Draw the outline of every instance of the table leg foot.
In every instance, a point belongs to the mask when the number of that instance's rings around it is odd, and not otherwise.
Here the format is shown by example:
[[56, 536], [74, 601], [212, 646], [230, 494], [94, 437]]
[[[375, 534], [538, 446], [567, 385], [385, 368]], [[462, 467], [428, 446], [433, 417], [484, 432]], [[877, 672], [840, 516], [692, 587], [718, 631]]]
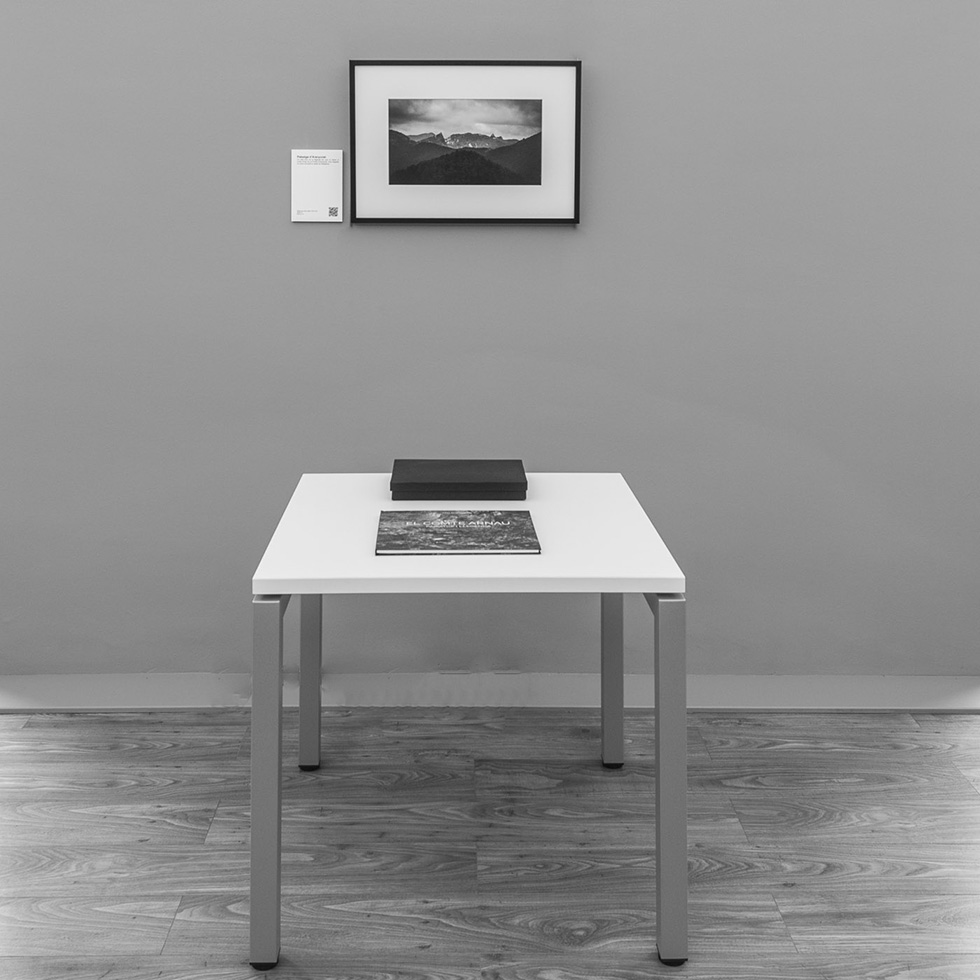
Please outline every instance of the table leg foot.
[[303, 771], [314, 771], [320, 768], [320, 764], [312, 765], [304, 765], [300, 764], [298, 768]]
[[277, 966], [278, 960], [271, 962], [250, 962], [250, 966], [259, 971], [267, 971], [272, 969]]
[[687, 958], [665, 958], [660, 955], [658, 950], [658, 959], [665, 965], [673, 967], [677, 967], [681, 966], [687, 962]]
[[622, 762], [617, 763], [607, 762], [603, 762], [603, 766], [608, 769], [619, 769], [623, 768], [624, 763]]

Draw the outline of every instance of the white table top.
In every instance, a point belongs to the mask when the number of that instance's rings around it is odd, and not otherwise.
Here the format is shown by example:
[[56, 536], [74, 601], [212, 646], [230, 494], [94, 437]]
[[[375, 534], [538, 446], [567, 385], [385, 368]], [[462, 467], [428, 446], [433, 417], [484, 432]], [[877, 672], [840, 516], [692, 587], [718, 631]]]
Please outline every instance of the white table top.
[[[253, 577], [253, 594], [452, 593], [510, 592], [571, 593], [606, 592], [684, 593], [685, 577], [622, 476], [617, 473], [529, 473], [526, 501], [391, 501], [388, 473], [366, 474], [303, 474]], [[449, 510], [454, 509], [529, 510], [541, 545], [541, 555], [374, 555], [380, 510]]]

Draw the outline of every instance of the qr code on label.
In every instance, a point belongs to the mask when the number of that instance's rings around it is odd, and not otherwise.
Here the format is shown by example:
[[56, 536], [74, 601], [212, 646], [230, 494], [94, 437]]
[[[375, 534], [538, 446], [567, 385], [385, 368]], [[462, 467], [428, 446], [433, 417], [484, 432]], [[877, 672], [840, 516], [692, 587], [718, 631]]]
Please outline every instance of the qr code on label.
[[328, 210], [328, 217], [338, 217], [339, 211], [339, 207], [329, 207]]

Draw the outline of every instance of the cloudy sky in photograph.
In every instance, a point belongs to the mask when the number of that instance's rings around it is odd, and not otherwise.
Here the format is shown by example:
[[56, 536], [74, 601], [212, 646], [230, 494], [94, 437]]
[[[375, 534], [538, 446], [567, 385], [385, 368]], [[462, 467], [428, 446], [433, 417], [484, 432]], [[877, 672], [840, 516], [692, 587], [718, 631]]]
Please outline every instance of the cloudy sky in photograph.
[[447, 137], [455, 133], [495, 134], [506, 139], [524, 139], [541, 131], [541, 100], [514, 100], [390, 99], [389, 104], [389, 127], [406, 135], [414, 135], [427, 132], [442, 133]]

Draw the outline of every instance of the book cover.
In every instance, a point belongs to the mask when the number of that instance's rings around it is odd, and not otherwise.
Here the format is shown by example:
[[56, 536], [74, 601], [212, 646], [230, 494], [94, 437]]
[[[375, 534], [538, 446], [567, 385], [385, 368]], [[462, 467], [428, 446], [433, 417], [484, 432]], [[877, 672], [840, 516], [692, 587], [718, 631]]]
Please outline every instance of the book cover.
[[541, 549], [529, 511], [502, 510], [394, 511], [383, 510], [380, 515], [375, 555], [424, 554], [540, 554]]

